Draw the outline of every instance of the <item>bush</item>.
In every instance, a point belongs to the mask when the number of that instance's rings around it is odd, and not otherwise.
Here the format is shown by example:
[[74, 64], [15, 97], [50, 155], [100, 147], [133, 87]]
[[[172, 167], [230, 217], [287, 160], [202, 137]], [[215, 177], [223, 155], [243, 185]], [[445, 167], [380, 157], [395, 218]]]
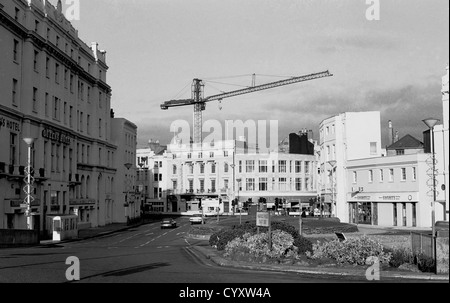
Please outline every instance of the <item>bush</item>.
[[417, 253], [414, 259], [416, 265], [417, 265], [419, 270], [423, 272], [427, 272], [434, 273], [436, 270], [436, 264], [434, 259], [433, 258], [423, 254], [424, 253], [419, 253], [418, 255]]
[[388, 264], [392, 267], [397, 268], [403, 264], [413, 264], [414, 262], [414, 258], [411, 249], [405, 248], [396, 248], [391, 251], [391, 258]]
[[365, 236], [358, 238], [352, 238], [342, 242], [338, 240], [323, 243], [323, 244], [318, 243], [313, 245], [313, 253], [307, 252], [307, 256], [313, 259], [329, 258], [335, 260], [340, 264], [365, 265], [367, 257], [378, 257], [381, 264], [388, 264], [391, 258], [391, 253], [383, 251], [383, 247], [380, 243]]
[[[209, 242], [211, 246], [216, 248], [220, 251], [224, 250], [226, 245], [232, 240], [239, 237], [242, 237], [244, 234], [249, 233], [253, 235], [257, 233], [257, 227], [255, 223], [246, 222], [245, 224], [233, 226], [231, 229], [224, 229], [218, 232], [211, 235]], [[312, 242], [306, 238], [300, 235], [298, 231], [291, 225], [287, 224], [283, 222], [272, 222], [271, 227], [272, 231], [279, 230], [286, 232], [292, 236], [294, 240], [293, 245], [298, 248], [298, 253], [305, 253], [308, 251], [312, 252]], [[260, 227], [260, 233], [267, 233], [269, 228]]]
[[289, 233], [279, 230], [272, 231], [272, 249], [269, 249], [268, 237], [267, 233], [254, 234], [246, 233], [242, 236], [231, 241], [225, 246], [225, 255], [234, 259], [238, 258], [243, 255], [248, 255], [252, 260], [265, 261], [268, 259], [279, 259], [289, 257], [296, 256], [296, 247], [293, 245], [294, 241], [293, 237]]
[[[272, 230], [281, 230], [286, 232], [290, 234], [294, 239], [294, 243], [292, 244], [298, 248], [298, 253], [303, 254], [307, 252], [307, 251], [312, 252], [313, 246], [312, 242], [306, 238], [300, 235], [299, 233], [294, 226], [291, 225], [284, 222], [272, 222], [271, 226]], [[268, 228], [263, 228], [262, 231], [267, 232]]]

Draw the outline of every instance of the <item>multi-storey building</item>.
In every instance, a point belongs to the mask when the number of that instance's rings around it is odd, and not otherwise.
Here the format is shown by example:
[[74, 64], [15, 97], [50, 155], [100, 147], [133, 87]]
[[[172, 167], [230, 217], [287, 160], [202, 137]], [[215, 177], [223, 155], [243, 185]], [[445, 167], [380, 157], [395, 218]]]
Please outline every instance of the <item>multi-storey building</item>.
[[139, 186], [139, 196], [144, 200], [148, 210], [152, 212], [162, 213], [167, 211], [167, 187], [168, 185], [166, 180], [168, 177], [167, 168], [168, 168], [166, 151], [168, 147], [162, 145], [157, 141], [150, 140], [147, 148], [143, 148], [137, 149], [137, 161], [136, 165], [140, 168], [137, 174], [137, 186]]
[[[430, 172], [432, 161], [432, 155], [424, 150], [424, 143], [408, 135], [388, 147], [388, 156], [376, 158], [353, 160], [347, 162], [347, 200], [350, 223], [387, 226], [422, 227], [430, 228], [432, 219], [432, 211], [433, 189], [430, 185]], [[436, 218], [442, 221], [444, 214], [444, 205], [436, 203]], [[438, 196], [444, 193], [437, 188]], [[425, 131], [424, 138], [430, 137]]]
[[344, 222], [348, 222], [349, 218], [348, 213], [348, 208], [346, 196], [347, 188], [347, 173], [345, 168], [347, 161], [358, 159], [380, 157], [382, 152], [381, 145], [380, 112], [372, 111], [374, 112], [348, 112], [326, 119], [320, 123], [320, 158], [319, 163], [320, 167], [319, 182], [319, 193], [322, 206], [325, 210], [330, 210], [333, 216], [340, 218]]
[[[127, 222], [141, 216], [142, 207], [141, 203], [136, 194], [136, 173], [137, 171], [136, 164], [137, 126], [133, 123], [123, 118], [113, 118], [111, 122], [112, 124], [111, 130], [112, 136], [112, 141], [117, 147], [116, 156], [114, 160], [117, 168], [116, 179], [119, 184], [120, 192], [112, 188], [110, 190], [115, 192], [115, 196], [111, 191], [111, 195], [116, 197], [116, 201], [110, 201], [108, 217], [115, 222]], [[110, 156], [108, 153], [108, 159], [111, 161]]]
[[111, 141], [111, 89], [106, 80], [107, 65], [105, 51], [100, 50], [97, 43], [86, 45], [78, 36], [78, 32], [64, 16], [59, 5], [56, 9], [48, 1], [32, 0], [0, 0], [0, 92], [0, 141], [5, 143], [5, 148], [0, 148], [0, 228], [26, 228], [23, 206], [25, 167], [27, 163], [27, 146], [23, 138], [34, 138], [31, 156], [31, 166], [34, 170], [34, 183], [32, 211], [35, 215], [35, 225], [42, 231], [48, 230], [48, 215], [78, 214], [80, 228], [102, 225], [112, 222], [109, 201], [114, 200], [111, 194], [116, 187], [115, 183], [117, 148]]
[[441, 94], [442, 92], [443, 114], [443, 125], [436, 128], [435, 136], [441, 138], [442, 142], [442, 146], [439, 153], [443, 154], [440, 160], [442, 164], [442, 175], [441, 186], [443, 185], [445, 189], [443, 195], [437, 199], [441, 202], [445, 204], [445, 220], [448, 221], [450, 208], [449, 203], [449, 177], [450, 163], [449, 156], [450, 152], [449, 141], [449, 67], [447, 64], [446, 70], [446, 74], [442, 78], [442, 87]]
[[204, 211], [214, 213], [218, 210], [227, 213], [233, 211], [233, 200], [238, 200], [242, 203], [253, 204], [263, 201], [269, 208], [274, 206], [276, 197], [285, 202], [281, 207], [289, 210], [298, 209], [302, 207], [308, 210], [317, 194], [315, 177], [316, 169], [316, 157], [314, 153], [314, 144], [305, 140], [302, 146], [309, 145], [301, 153], [279, 152], [262, 153], [257, 150], [248, 148], [246, 142], [230, 140], [216, 142], [212, 144], [170, 144], [163, 153], [155, 154], [154, 150], [148, 149], [138, 150], [138, 164], [143, 162], [142, 169], [149, 169], [147, 180], [150, 180], [142, 188], [148, 188], [149, 200], [153, 207], [159, 201], [167, 203], [159, 210], [170, 212], [198, 211], [201, 205]]

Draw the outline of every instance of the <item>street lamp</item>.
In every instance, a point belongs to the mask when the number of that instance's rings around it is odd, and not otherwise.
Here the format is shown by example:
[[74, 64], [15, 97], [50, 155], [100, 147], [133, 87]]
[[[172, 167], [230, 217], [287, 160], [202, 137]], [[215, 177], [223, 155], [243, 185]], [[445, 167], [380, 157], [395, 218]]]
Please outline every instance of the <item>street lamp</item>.
[[434, 253], [435, 233], [435, 214], [436, 192], [436, 172], [435, 167], [436, 161], [435, 157], [434, 136], [434, 128], [436, 124], [441, 120], [433, 118], [429, 118], [422, 121], [429, 127], [430, 131], [431, 142], [432, 162], [432, 173], [433, 191], [432, 212], [432, 227], [433, 247], [433, 251]]
[[240, 186], [242, 179], [240, 178], [239, 177], [236, 181], [238, 182], [238, 201], [237, 201], [239, 210], [240, 218], [240, 224], [242, 224], [242, 220], [241, 218], [242, 216], [241, 211], [242, 213], [242, 208], [239, 207], [240, 205], [240, 196], [239, 198], [240, 192]]
[[334, 172], [337, 161], [335, 160], [332, 160], [328, 161], [328, 163], [331, 167], [331, 188], [332, 194], [331, 203], [330, 216], [333, 216], [334, 214], [335, 209], [334, 205], [335, 201], [335, 187], [334, 176]]
[[23, 138], [24, 142], [28, 145], [28, 157], [27, 166], [25, 170], [26, 176], [25, 180], [26, 186], [24, 187], [24, 191], [26, 195], [25, 202], [27, 208], [26, 209], [25, 214], [27, 222], [27, 229], [32, 230], [33, 228], [33, 223], [31, 211], [31, 205], [33, 200], [34, 202], [34, 198], [32, 195], [34, 179], [32, 176], [31, 157], [31, 155], [32, 145], [35, 139], [33, 138]]
[[[130, 180], [128, 175], [127, 174], [126, 183], [126, 187], [125, 204], [125, 215], [127, 220], [127, 224], [129, 224], [129, 208], [128, 197], [130, 189], [130, 186], [131, 180]], [[123, 165], [127, 168], [128, 172], [129, 170], [132, 166], [132, 164], [131, 163], [127, 163]]]
[[140, 173], [140, 177], [141, 185], [142, 187], [140, 191], [141, 201], [141, 219], [143, 219], [144, 209], [144, 201], [146, 198], [145, 186], [143, 178], [144, 180], [143, 175], [142, 177], [144, 171], [143, 168], [144, 164], [145, 163], [141, 162], [138, 164], [141, 170]]

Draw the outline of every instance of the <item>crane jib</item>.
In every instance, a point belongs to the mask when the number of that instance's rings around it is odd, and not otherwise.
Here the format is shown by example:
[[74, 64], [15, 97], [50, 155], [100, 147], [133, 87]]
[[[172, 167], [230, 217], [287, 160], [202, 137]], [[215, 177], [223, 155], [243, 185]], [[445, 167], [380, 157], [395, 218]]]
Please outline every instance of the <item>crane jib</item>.
[[288, 79], [269, 83], [257, 86], [234, 91], [212, 96], [207, 97], [197, 102], [193, 99], [175, 100], [164, 102], [161, 106], [162, 110], [166, 110], [171, 107], [175, 107], [191, 105], [198, 103], [202, 103], [214, 101], [250, 93], [292, 84], [300, 82], [308, 81], [321, 78], [334, 76], [328, 72], [328, 71], [322, 72], [303, 76], [295, 77]]

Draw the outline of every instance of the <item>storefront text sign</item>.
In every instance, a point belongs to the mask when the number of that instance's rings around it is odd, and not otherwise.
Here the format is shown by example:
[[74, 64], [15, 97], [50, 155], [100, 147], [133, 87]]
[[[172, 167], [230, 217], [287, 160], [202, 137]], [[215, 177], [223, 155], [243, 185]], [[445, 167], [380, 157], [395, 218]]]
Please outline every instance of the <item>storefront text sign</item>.
[[0, 131], [4, 128], [10, 130], [21, 133], [20, 132], [20, 123], [11, 120], [2, 116], [0, 116]]
[[42, 137], [53, 141], [58, 142], [69, 145], [71, 143], [71, 139], [70, 138], [67, 134], [49, 129], [44, 129], [42, 132]]

